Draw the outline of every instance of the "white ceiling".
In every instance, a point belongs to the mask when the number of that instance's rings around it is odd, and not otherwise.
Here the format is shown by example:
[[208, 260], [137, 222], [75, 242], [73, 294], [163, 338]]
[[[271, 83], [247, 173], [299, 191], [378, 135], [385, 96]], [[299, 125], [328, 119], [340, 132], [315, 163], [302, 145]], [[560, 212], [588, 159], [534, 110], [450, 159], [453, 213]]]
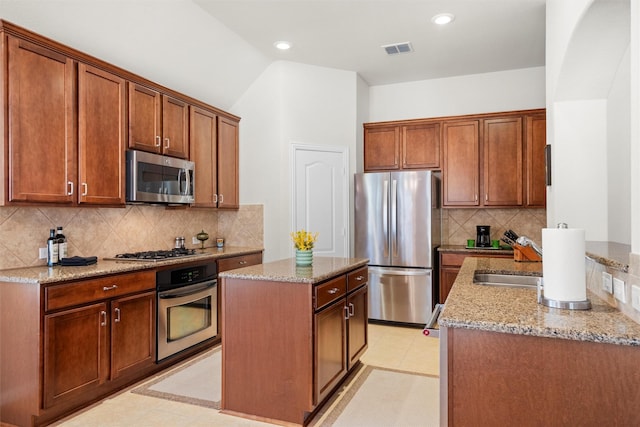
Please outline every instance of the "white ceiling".
[[[272, 60], [279, 59], [346, 70], [356, 71], [370, 86], [462, 75], [543, 66], [545, 62], [545, 0], [266, 0], [193, 0], [203, 9]], [[388, 56], [380, 46], [410, 41], [414, 49], [413, 53]], [[454, 13], [455, 19], [450, 25], [440, 26], [431, 23], [432, 15], [445, 12]], [[278, 40], [288, 40], [294, 45], [289, 51], [278, 51], [272, 44]]]

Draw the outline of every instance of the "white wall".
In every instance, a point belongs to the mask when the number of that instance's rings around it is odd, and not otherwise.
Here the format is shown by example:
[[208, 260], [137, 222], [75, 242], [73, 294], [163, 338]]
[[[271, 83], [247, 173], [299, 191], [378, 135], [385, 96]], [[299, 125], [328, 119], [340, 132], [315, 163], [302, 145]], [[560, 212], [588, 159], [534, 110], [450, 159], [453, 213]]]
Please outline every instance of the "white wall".
[[545, 108], [545, 67], [531, 68], [419, 81], [397, 84], [374, 86], [370, 87], [370, 122], [482, 113], [541, 108]]
[[232, 112], [242, 117], [240, 130], [241, 134], [240, 173], [241, 204], [264, 203], [265, 233], [265, 261], [289, 257], [292, 253], [292, 244], [289, 237], [292, 222], [290, 189], [291, 165], [289, 156], [291, 143], [348, 147], [350, 162], [349, 176], [354, 174], [356, 166], [356, 141], [360, 125], [357, 121], [358, 89], [359, 85], [356, 73], [283, 61], [279, 61], [272, 64], [251, 86], [232, 108]]
[[0, 0], [0, 18], [4, 19], [149, 79], [155, 82], [223, 109], [227, 110], [268, 65], [269, 61], [242, 39], [204, 11], [190, 0], [48, 0]]

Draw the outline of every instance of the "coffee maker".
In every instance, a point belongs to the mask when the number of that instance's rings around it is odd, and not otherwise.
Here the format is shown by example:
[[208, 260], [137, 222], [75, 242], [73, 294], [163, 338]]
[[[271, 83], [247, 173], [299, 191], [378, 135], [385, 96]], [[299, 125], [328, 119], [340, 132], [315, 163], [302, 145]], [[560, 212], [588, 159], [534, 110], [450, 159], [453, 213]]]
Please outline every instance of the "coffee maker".
[[490, 226], [488, 225], [476, 225], [477, 230], [476, 243], [476, 247], [491, 247]]

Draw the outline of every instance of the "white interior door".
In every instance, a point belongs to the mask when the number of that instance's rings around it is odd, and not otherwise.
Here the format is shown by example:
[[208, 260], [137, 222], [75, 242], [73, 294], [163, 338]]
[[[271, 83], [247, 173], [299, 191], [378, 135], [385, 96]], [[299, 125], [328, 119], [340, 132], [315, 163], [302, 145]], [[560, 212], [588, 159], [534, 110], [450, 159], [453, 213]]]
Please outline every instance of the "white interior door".
[[315, 146], [297, 144], [292, 144], [293, 171], [292, 184], [292, 231], [303, 229], [313, 232], [319, 232], [318, 239], [314, 247], [314, 255], [323, 256], [348, 257], [349, 244], [348, 240], [349, 208], [348, 151], [343, 147]]

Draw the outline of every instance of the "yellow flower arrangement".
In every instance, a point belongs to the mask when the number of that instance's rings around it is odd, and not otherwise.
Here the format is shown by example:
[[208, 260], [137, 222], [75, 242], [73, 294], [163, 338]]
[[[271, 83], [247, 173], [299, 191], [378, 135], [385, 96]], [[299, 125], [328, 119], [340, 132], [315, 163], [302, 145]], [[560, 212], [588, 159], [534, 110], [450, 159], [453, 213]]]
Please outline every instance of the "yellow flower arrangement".
[[295, 232], [290, 233], [292, 239], [294, 243], [294, 247], [299, 250], [309, 250], [313, 249], [315, 241], [317, 240], [318, 234], [317, 232], [315, 233], [308, 232], [303, 229], [302, 230]]

